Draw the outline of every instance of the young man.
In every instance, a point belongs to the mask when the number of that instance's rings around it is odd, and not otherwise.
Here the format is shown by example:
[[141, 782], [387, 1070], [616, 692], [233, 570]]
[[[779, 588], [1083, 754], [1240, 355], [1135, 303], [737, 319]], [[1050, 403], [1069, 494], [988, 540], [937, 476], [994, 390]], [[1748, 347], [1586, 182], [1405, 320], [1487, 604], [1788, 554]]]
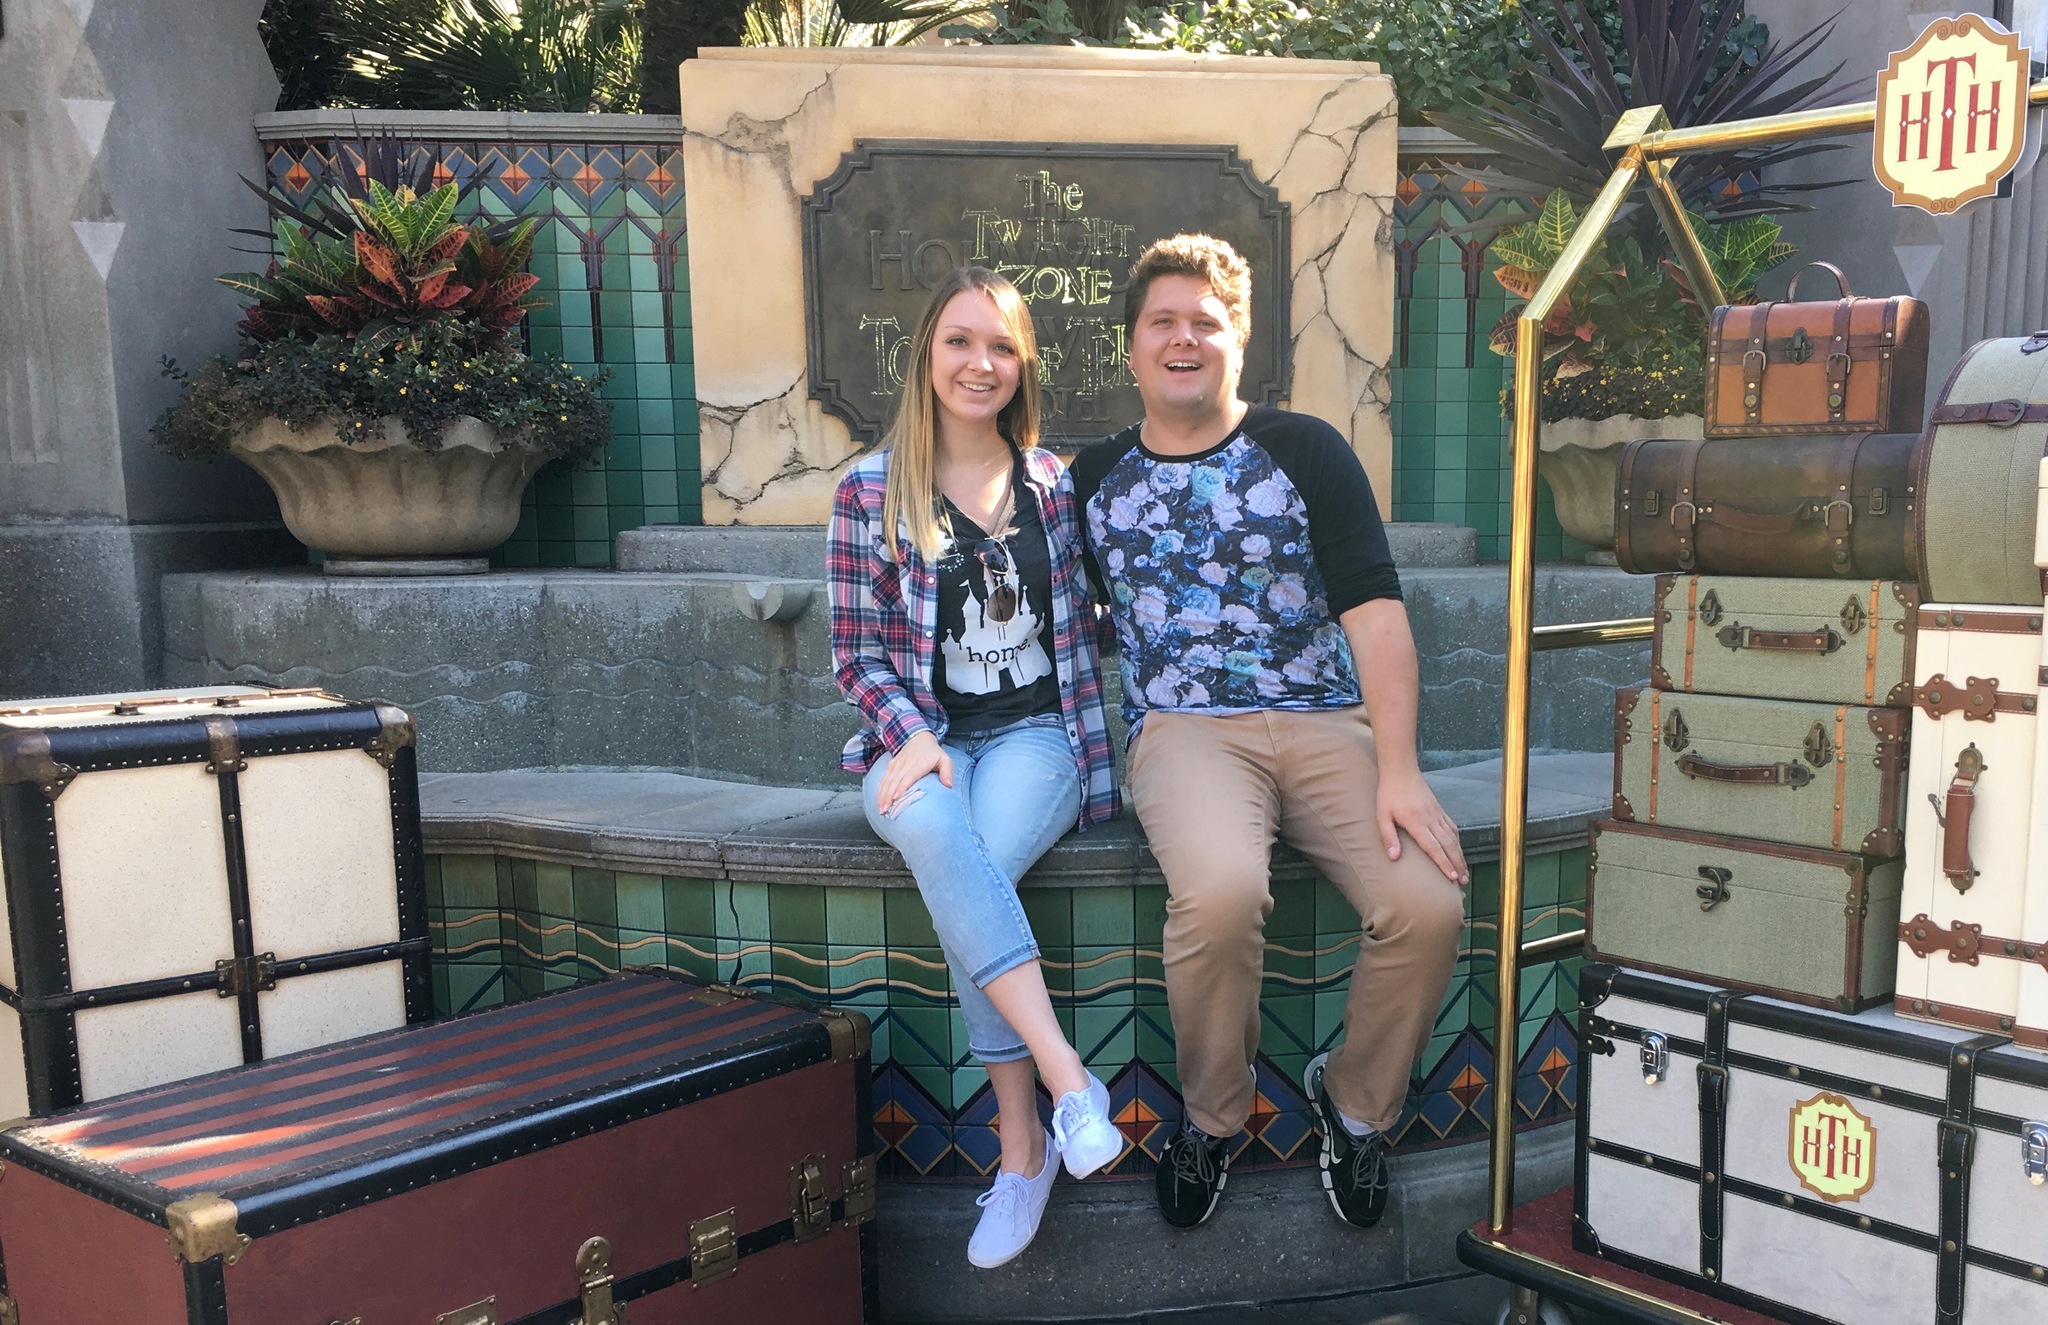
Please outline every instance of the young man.
[[1243, 403], [1237, 394], [1249, 329], [1250, 269], [1229, 245], [1205, 235], [1180, 235], [1153, 245], [1136, 261], [1125, 303], [1130, 362], [1146, 408], [1143, 421], [1082, 452], [1072, 468], [1090, 536], [1091, 568], [1119, 630], [1125, 714], [1133, 724], [1127, 788], [1169, 886], [1163, 957], [1186, 1113], [1158, 1168], [1158, 1200], [1169, 1223], [1188, 1228], [1208, 1218], [1225, 1184], [1228, 1152], [1253, 1103], [1270, 852], [1276, 834], [1306, 855], [1360, 913], [1363, 932], [1339, 1047], [1309, 1063], [1303, 1084], [1320, 1117], [1322, 1182], [1339, 1217], [1362, 1228], [1378, 1221], [1387, 1198], [1386, 1134], [1399, 1116], [1412, 1066], [1430, 1033], [1453, 968], [1465, 916], [1461, 888], [1469, 880], [1457, 832], [1420, 773], [1415, 744], [1418, 680], [1415, 650], [1376, 502], [1360, 463], [1336, 429], [1312, 417]]

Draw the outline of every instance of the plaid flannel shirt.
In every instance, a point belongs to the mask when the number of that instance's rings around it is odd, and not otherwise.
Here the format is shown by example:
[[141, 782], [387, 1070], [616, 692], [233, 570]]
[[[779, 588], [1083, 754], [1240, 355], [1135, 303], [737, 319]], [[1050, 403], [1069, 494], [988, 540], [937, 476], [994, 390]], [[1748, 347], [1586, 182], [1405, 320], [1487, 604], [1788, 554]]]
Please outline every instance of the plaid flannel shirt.
[[[945, 739], [949, 720], [933, 688], [938, 608], [937, 581], [910, 540], [899, 536], [901, 562], [891, 558], [881, 532], [888, 458], [886, 450], [855, 462], [837, 487], [828, 534], [826, 572], [836, 681], [844, 697], [863, 715], [863, 728], [846, 745], [840, 766], [852, 772], [866, 772], [884, 751], [895, 752], [921, 730]], [[1071, 480], [1058, 459], [1040, 448], [1024, 452], [1024, 478], [1036, 497], [1051, 556], [1053, 646], [1065, 724], [1082, 780], [1082, 829], [1115, 818], [1120, 808], [1100, 675], [1098, 615], [1082, 570], [1082, 532]]]

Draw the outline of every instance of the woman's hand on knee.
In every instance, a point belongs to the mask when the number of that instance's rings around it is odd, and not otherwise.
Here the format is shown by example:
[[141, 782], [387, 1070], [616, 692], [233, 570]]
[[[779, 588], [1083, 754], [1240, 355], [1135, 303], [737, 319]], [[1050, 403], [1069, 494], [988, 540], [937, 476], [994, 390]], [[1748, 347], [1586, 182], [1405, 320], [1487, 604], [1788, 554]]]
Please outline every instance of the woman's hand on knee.
[[885, 815], [893, 815], [907, 802], [904, 798], [924, 776], [935, 772], [944, 786], [950, 789], [954, 784], [952, 759], [934, 734], [928, 729], [916, 734], [893, 754], [877, 788], [876, 797], [878, 810]]

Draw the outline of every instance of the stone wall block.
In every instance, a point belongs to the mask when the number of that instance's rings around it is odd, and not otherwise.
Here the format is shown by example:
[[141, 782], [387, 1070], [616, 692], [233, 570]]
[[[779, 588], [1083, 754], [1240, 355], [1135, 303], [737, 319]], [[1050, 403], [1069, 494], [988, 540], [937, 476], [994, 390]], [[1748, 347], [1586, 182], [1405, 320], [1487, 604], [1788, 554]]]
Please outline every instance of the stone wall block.
[[1382, 247], [1378, 233], [1379, 208], [1362, 202], [1323, 266], [1329, 313], [1351, 354], [1378, 363], [1386, 363], [1391, 351], [1391, 318], [1386, 315], [1392, 300], [1383, 303], [1372, 296], [1383, 290], [1391, 291], [1394, 272], [1391, 252]]
[[1327, 419], [1348, 419], [1354, 402], [1346, 390], [1349, 364], [1341, 336], [1326, 309], [1311, 320], [1294, 341], [1294, 386], [1289, 402], [1291, 408]]
[[[1326, 297], [1320, 268], [1312, 262], [1304, 265], [1295, 281], [1290, 302], [1290, 336], [1297, 340], [1314, 319], [1325, 312]], [[1259, 292], [1254, 291], [1254, 300], [1258, 297]]]
[[1319, 269], [1350, 226], [1359, 206], [1358, 197], [1340, 189], [1330, 189], [1295, 211], [1291, 239], [1296, 282], [1300, 280], [1306, 269], [1312, 266]]
[[[703, 189], [721, 199], [718, 208], [689, 209], [690, 295], [694, 367], [700, 405], [705, 408], [751, 408], [759, 402], [781, 397], [806, 370], [800, 254], [800, 218], [777, 153], [737, 151], [694, 134], [686, 139], [685, 166], [692, 195]], [[794, 266], [788, 273], [717, 273], [707, 269], [706, 255], [750, 250], [757, 245], [788, 255]]]
[[[1332, 136], [1382, 118], [1392, 119], [1396, 105], [1393, 85], [1388, 79], [1368, 76], [1354, 78], [1328, 93], [1307, 126], [1315, 133]], [[1377, 65], [1365, 65], [1364, 69], [1379, 73]]]
[[1343, 149], [1329, 137], [1304, 131], [1296, 139], [1283, 165], [1269, 181], [1282, 198], [1295, 206], [1301, 206], [1328, 191], [1340, 187], [1351, 163]]

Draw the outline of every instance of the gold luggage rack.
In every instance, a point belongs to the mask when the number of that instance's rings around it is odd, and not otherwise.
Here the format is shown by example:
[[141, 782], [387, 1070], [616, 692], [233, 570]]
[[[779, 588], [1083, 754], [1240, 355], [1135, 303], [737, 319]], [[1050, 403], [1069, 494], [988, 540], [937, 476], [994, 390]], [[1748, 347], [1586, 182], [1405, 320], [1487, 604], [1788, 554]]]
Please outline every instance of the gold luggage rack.
[[[1541, 285], [1516, 318], [1512, 492], [1497, 951], [1517, 958], [1497, 961], [1488, 1217], [1459, 1237], [1458, 1256], [1468, 1265], [1509, 1282], [1508, 1325], [1538, 1325], [1545, 1302], [1598, 1309], [1626, 1321], [1665, 1325], [1718, 1325], [1767, 1321], [1758, 1314], [1610, 1264], [1572, 1250], [1570, 1189], [1517, 1208], [1513, 1194], [1521, 966], [1570, 956], [1583, 949], [1585, 930], [1522, 942], [1531, 663], [1535, 651], [1644, 640], [1654, 633], [1654, 618], [1533, 627], [1534, 535], [1537, 511], [1537, 444], [1541, 413], [1541, 329], [1641, 176], [1649, 178], [1652, 205], [1703, 305], [1719, 305], [1726, 300], [1670, 178], [1671, 161], [1690, 153], [1731, 150], [1872, 132], [1875, 101], [1675, 130], [1661, 106], [1631, 110], [1618, 119], [1604, 147], [1620, 154], [1612, 174]], [[2028, 108], [2048, 105], [2048, 78], [2029, 87]]]

